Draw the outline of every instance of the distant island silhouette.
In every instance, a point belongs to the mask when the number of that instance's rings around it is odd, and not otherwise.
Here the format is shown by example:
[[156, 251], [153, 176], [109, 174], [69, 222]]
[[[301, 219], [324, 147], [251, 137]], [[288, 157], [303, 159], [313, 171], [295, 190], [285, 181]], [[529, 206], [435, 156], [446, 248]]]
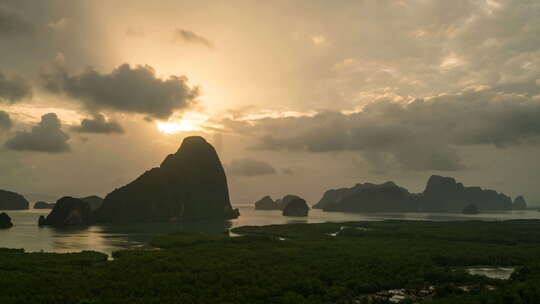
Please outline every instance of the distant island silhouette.
[[259, 201], [255, 202], [255, 209], [260, 210], [285, 210], [287, 205], [292, 201], [298, 199], [304, 200], [302, 198], [296, 195], [291, 194], [287, 194], [282, 198], [280, 198], [274, 201], [270, 196], [265, 196], [261, 199]]
[[25, 210], [29, 208], [29, 203], [27, 199], [23, 196], [20, 194], [11, 191], [1, 190], [0, 191], [0, 210]]
[[358, 184], [350, 188], [333, 189], [326, 191], [321, 199], [313, 208], [325, 211], [356, 212], [461, 212], [467, 207], [468, 213], [472, 213], [473, 204], [476, 212], [488, 210], [522, 210], [528, 208], [524, 196], [518, 196], [513, 203], [508, 195], [491, 190], [478, 187], [467, 187], [453, 178], [434, 175], [429, 178], [425, 190], [419, 194], [411, 193], [406, 189], [397, 185], [393, 182], [388, 182], [381, 184], [374, 184], [368, 183]]

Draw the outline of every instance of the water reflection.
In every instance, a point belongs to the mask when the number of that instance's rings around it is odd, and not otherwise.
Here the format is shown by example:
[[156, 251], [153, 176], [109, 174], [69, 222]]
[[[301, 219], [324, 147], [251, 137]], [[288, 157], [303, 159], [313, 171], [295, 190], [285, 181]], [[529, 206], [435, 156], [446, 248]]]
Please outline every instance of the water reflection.
[[459, 220], [485, 220], [492, 221], [514, 219], [538, 219], [540, 215], [536, 210], [504, 212], [496, 212], [487, 214], [469, 215], [446, 213], [368, 213], [360, 214], [333, 212], [323, 212], [319, 210], [311, 210], [308, 217], [285, 217], [281, 215], [281, 211], [267, 211], [255, 210], [252, 205], [236, 205], [242, 214], [240, 218], [229, 221], [210, 221], [186, 223], [145, 223], [114, 225], [99, 225], [88, 227], [71, 227], [65, 228], [37, 227], [38, 217], [48, 211], [40, 210], [8, 211], [15, 225], [12, 229], [0, 230], [0, 247], [17, 248], [23, 248], [28, 251], [67, 252], [86, 250], [93, 250], [110, 254], [116, 250], [143, 246], [157, 235], [181, 230], [220, 234], [233, 227], [249, 225], [262, 225], [296, 223], [346, 222], [351, 221], [375, 221], [387, 219], [408, 220], [454, 221]]
[[467, 269], [467, 272], [472, 275], [480, 275], [485, 276], [489, 278], [496, 279], [506, 280], [510, 279], [511, 276], [515, 269], [514, 267], [483, 267], [479, 266], [477, 267], [472, 267]]

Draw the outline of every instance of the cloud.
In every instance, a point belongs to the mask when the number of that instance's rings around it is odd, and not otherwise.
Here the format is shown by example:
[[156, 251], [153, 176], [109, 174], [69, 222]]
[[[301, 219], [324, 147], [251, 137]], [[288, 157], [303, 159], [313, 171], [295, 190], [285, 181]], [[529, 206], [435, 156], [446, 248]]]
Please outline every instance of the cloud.
[[16, 36], [32, 34], [35, 29], [33, 24], [29, 22], [22, 16], [16, 12], [12, 11], [0, 6], [0, 37], [3, 36], [11, 37]]
[[56, 114], [54, 113], [49, 113], [42, 116], [40, 122], [29, 131], [18, 131], [13, 138], [6, 140], [5, 146], [9, 149], [19, 151], [30, 151], [56, 153], [69, 151], [70, 148], [67, 142], [69, 138], [69, 136], [61, 130], [61, 123]]
[[66, 29], [69, 24], [69, 22], [68, 18], [63, 17], [55, 21], [53, 21], [47, 24], [48, 27], [54, 30], [59, 31]]
[[175, 36], [176, 40], [180, 40], [186, 43], [200, 44], [210, 49], [213, 49], [214, 47], [213, 43], [204, 37], [198, 34], [188, 30], [180, 29], [176, 29], [175, 32]]
[[42, 74], [45, 89], [53, 93], [63, 93], [82, 102], [90, 111], [97, 112], [101, 110], [109, 110], [128, 113], [144, 114], [154, 118], [167, 119], [176, 111], [182, 111], [194, 105], [199, 94], [199, 87], [190, 87], [186, 76], [171, 76], [166, 79], [157, 78], [154, 68], [147, 65], [139, 65], [133, 68], [128, 64], [123, 64], [108, 74], [102, 74], [90, 68], [78, 75], [70, 75], [62, 69], [57, 69], [51, 72], [46, 72]]
[[228, 173], [232, 175], [249, 177], [267, 175], [275, 174], [276, 172], [275, 168], [270, 164], [266, 162], [248, 158], [243, 158], [245, 159], [232, 160], [230, 164], [227, 169]]
[[9, 78], [0, 71], [0, 101], [6, 101], [9, 103], [14, 103], [19, 101], [25, 98], [32, 96], [32, 89], [30, 85], [24, 79], [19, 77], [15, 77]]
[[146, 36], [144, 27], [140, 26], [135, 27], [131, 26], [127, 28], [125, 32], [127, 36], [136, 37], [144, 37]]
[[4, 111], [0, 110], [0, 130], [7, 130], [11, 128], [12, 126], [12, 122], [10, 117], [8, 113]]
[[83, 119], [80, 125], [73, 128], [76, 132], [83, 133], [100, 133], [105, 134], [120, 133], [124, 133], [124, 130], [120, 124], [115, 121], [107, 120], [104, 115], [100, 114], [96, 114], [92, 119]]
[[511, 93], [495, 88], [478, 91], [471, 90], [424, 99], [417, 99], [410, 103], [381, 100], [371, 103], [358, 112], [347, 114], [336, 112], [321, 112], [314, 116], [275, 118], [266, 118], [248, 121], [223, 121], [225, 126], [241, 134], [257, 137], [257, 142], [252, 149], [279, 151], [303, 151], [315, 153], [353, 151], [360, 152], [369, 164], [376, 167], [398, 167], [410, 170], [429, 170], [452, 171], [466, 168], [458, 152], [459, 147], [478, 145], [491, 145], [499, 148], [540, 143], [540, 103], [531, 96], [524, 94]]
[[288, 175], [292, 175], [294, 174], [294, 170], [293, 170], [290, 168], [284, 168], [280, 171], [284, 174]]
[[322, 35], [313, 35], [315, 36], [311, 36], [312, 43], [317, 46], [324, 44], [326, 41], [326, 37]]

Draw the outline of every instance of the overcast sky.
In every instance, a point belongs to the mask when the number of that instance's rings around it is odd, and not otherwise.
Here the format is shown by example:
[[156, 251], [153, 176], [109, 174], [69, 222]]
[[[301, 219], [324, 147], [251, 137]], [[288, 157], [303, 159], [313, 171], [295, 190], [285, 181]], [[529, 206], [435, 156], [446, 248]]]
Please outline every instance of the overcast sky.
[[313, 205], [327, 189], [367, 182], [384, 182], [390, 180], [415, 192], [422, 191], [430, 174], [452, 176], [465, 183], [495, 189], [513, 197], [522, 193], [531, 204], [540, 204], [540, 70], [540, 2], [536, 0], [419, 0], [177, 1], [120, 1], [0, 0], [0, 188], [19, 192], [33, 199], [53, 200], [65, 195], [104, 195], [160, 163], [167, 154], [175, 152], [186, 135], [202, 135], [217, 148], [228, 175], [232, 202], [245, 204], [269, 194], [275, 198], [291, 193], [303, 196]]

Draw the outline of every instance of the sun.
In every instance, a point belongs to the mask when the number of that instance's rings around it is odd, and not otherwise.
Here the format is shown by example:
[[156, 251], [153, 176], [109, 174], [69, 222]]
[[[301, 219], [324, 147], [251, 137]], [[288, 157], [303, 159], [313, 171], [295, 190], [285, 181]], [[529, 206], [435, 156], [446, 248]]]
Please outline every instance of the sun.
[[197, 125], [191, 121], [183, 120], [180, 121], [176, 122], [159, 122], [158, 121], [157, 126], [159, 130], [160, 131], [166, 134], [172, 134], [176, 133], [181, 132], [195, 131], [199, 129]]
[[200, 131], [204, 129], [203, 126], [204, 122], [209, 118], [207, 116], [199, 114], [190, 113], [185, 115], [180, 119], [172, 119], [168, 121], [164, 122], [157, 122], [157, 127], [160, 132], [167, 134], [172, 134], [181, 132], [185, 132]]

